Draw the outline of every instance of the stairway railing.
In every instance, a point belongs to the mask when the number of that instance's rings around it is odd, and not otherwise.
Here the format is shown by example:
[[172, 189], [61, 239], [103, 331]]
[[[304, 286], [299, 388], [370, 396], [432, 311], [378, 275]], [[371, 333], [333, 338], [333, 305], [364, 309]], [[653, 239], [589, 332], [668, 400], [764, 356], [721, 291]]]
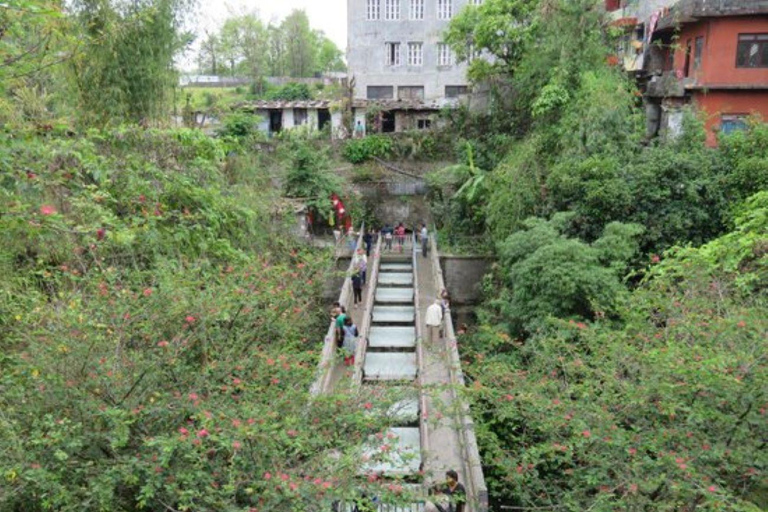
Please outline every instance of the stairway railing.
[[[310, 390], [312, 397], [329, 391], [331, 377], [335, 364], [335, 359], [337, 348], [335, 336], [335, 320], [332, 319], [324, 340], [323, 350], [318, 364], [317, 377]], [[351, 278], [354, 267], [355, 260], [353, 251], [352, 258], [343, 283], [338, 301], [343, 306], [349, 310], [353, 297]], [[365, 223], [361, 227], [357, 242], [356, 248], [361, 247], [363, 242], [363, 238], [365, 231]]]
[[372, 321], [373, 306], [375, 301], [375, 294], [377, 290], [382, 240], [382, 236], [379, 236], [371, 259], [370, 257], [368, 263], [367, 290], [363, 302], [362, 320], [359, 327], [359, 338], [355, 356], [354, 370], [352, 373], [352, 387], [362, 384], [363, 372]]
[[[444, 315], [444, 337], [447, 347], [450, 360], [449, 369], [452, 395], [455, 403], [461, 404], [461, 412], [458, 419], [461, 425], [459, 438], [461, 445], [465, 479], [471, 511], [488, 512], [488, 492], [485, 482], [473, 423], [468, 405], [459, 394], [459, 389], [465, 386], [465, 380], [461, 367], [461, 363], [450, 308], [447, 308]], [[437, 285], [438, 293], [445, 289], [445, 285], [436, 242], [436, 230], [432, 230], [433, 235], [429, 237], [429, 247], [431, 254], [434, 281]]]

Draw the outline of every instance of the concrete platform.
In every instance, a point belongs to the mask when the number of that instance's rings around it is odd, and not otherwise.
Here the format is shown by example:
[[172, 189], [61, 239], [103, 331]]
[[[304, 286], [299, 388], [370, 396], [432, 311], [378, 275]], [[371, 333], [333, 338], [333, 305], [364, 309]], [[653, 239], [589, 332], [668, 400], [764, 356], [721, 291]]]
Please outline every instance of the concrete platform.
[[369, 443], [364, 450], [364, 458], [373, 459], [364, 464], [363, 471], [366, 475], [372, 472], [385, 475], [396, 475], [401, 476], [418, 474], [421, 464], [420, 428], [412, 427], [396, 427], [379, 436], [371, 436]]
[[413, 304], [414, 298], [414, 288], [378, 288], [375, 295], [375, 303], [388, 304]]
[[412, 306], [383, 306], [375, 305], [373, 310], [372, 317], [373, 323], [396, 324], [413, 324], [415, 320], [415, 308]]
[[368, 345], [370, 349], [415, 349], [416, 345], [416, 333], [414, 327], [407, 327], [373, 326], [369, 333], [369, 343]]
[[380, 273], [378, 279], [378, 286], [397, 286], [412, 287], [414, 282], [413, 273], [393, 273]]
[[371, 352], [366, 355], [364, 367], [364, 379], [367, 381], [382, 381], [386, 380], [403, 381], [412, 381], [416, 379], [417, 373], [417, 365], [416, 354], [413, 352], [404, 353], [398, 352], [380, 352], [382, 353]]

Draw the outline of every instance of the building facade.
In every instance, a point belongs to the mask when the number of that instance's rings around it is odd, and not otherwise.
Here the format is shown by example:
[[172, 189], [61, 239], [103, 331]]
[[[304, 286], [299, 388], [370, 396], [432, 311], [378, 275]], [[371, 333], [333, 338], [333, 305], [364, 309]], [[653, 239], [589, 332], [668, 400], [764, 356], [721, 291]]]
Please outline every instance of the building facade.
[[467, 65], [457, 63], [452, 51], [443, 41], [443, 34], [452, 18], [468, 4], [479, 5], [483, 0], [348, 0], [348, 44], [347, 55], [350, 80], [354, 80], [355, 99], [384, 100], [438, 101], [448, 103], [468, 92]]
[[677, 133], [681, 127], [683, 106], [693, 104], [706, 116], [707, 144], [716, 146], [718, 134], [744, 128], [747, 117], [756, 116], [768, 122], [768, 0], [606, 0], [605, 5], [612, 24], [624, 28], [625, 36], [617, 51], [617, 61], [627, 72], [634, 73], [644, 93], [649, 137], [661, 133]]

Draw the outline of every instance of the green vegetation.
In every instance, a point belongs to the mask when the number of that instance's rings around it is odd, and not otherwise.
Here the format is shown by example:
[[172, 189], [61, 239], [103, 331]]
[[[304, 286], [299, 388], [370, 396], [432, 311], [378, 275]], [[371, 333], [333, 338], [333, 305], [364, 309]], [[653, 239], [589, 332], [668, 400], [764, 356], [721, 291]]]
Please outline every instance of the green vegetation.
[[473, 61], [470, 72], [474, 78], [493, 79], [496, 100], [487, 115], [452, 114], [459, 163], [430, 175], [430, 196], [443, 238], [456, 240], [483, 235], [495, 249], [497, 262], [484, 281], [485, 298], [476, 331], [460, 340], [483, 460], [494, 507], [507, 506], [535, 510], [708, 510], [758, 511], [766, 508], [768, 456], [765, 451], [768, 377], [766, 278], [768, 231], [765, 187], [768, 126], [757, 121], [746, 131], [722, 138], [717, 149], [705, 147], [701, 120], [689, 111], [682, 136], [667, 140], [645, 140], [635, 85], [619, 71], [605, 65], [613, 41], [595, 1], [514, 2], [488, 0], [481, 7], [469, 7], [453, 21], [448, 38], [465, 58], [467, 40], [498, 58], [492, 65]]
[[362, 138], [356, 139], [352, 139], [346, 142], [343, 149], [343, 155], [350, 163], [357, 164], [363, 163], [376, 158], [385, 158], [390, 155], [393, 147], [392, 139], [382, 135], [372, 135]]
[[306, 12], [302, 10], [295, 10], [278, 25], [266, 24], [254, 12], [228, 18], [218, 33], [209, 34], [202, 44], [198, 58], [199, 69], [205, 74], [239, 76], [247, 76], [258, 82], [262, 77], [269, 76], [302, 78], [314, 76], [319, 73], [346, 70], [342, 51], [322, 32], [311, 28]]

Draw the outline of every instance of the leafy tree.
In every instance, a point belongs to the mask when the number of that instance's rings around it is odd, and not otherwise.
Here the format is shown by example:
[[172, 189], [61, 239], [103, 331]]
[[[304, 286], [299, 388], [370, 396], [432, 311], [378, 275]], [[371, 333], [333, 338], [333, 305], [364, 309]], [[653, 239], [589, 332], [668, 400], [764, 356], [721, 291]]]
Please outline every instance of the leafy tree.
[[314, 74], [317, 63], [317, 34], [311, 30], [308, 16], [304, 10], [293, 10], [280, 25], [285, 38], [287, 66], [288, 75], [292, 77], [308, 77]]
[[107, 123], [116, 120], [149, 123], [167, 114], [170, 101], [169, 92], [174, 85], [176, 74], [173, 68], [173, 59], [190, 40], [182, 31], [183, 19], [194, 0], [145, 0], [137, 2], [121, 2], [114, 0], [78, 0], [73, 3], [79, 36], [82, 40], [82, 48], [71, 62], [72, 79], [78, 94], [81, 114], [86, 122]]
[[[450, 44], [459, 61], [470, 61], [469, 76], [477, 81], [501, 75], [512, 75], [517, 65], [522, 58], [527, 45], [535, 34], [539, 18], [536, 15], [540, 0], [486, 0], [481, 6], [467, 6], [452, 20], [444, 40]], [[475, 59], [478, 53], [486, 53], [493, 56], [493, 60]]]

